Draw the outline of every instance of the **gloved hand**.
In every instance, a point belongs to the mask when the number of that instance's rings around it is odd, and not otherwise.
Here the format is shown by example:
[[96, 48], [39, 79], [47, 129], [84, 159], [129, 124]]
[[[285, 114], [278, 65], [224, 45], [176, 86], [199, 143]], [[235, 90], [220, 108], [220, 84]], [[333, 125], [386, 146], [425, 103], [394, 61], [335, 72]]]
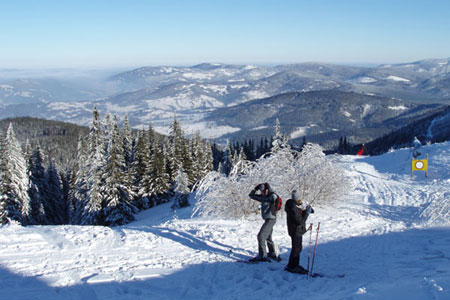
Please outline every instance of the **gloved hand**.
[[255, 191], [259, 191], [257, 190], [262, 191], [264, 188], [264, 184], [260, 183], [262, 184], [258, 184], [254, 189]]
[[309, 214], [314, 213], [314, 211], [310, 205], [307, 205], [306, 208], [306, 212], [309, 216]]

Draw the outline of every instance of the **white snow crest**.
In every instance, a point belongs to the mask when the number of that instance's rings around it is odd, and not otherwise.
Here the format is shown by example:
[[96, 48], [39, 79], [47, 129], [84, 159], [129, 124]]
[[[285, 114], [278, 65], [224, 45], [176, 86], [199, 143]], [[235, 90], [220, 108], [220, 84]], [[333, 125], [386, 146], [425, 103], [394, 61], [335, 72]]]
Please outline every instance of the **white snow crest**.
[[409, 109], [407, 107], [403, 105], [398, 105], [400, 106], [389, 106], [388, 109], [395, 110], [405, 110]]
[[7, 90], [5, 91], [10, 91], [14, 89], [13, 86], [12, 86], [5, 84], [1, 84], [0, 87], [0, 89]]
[[220, 95], [224, 95], [228, 93], [227, 90], [227, 86], [225, 85], [216, 85], [210, 84], [208, 85], [199, 85], [199, 87], [205, 89], [205, 90], [209, 90], [214, 93], [216, 93]]
[[297, 127], [292, 133], [291, 131], [290, 138], [293, 139], [294, 139], [305, 136], [307, 135], [307, 131], [309, 127]]
[[363, 118], [370, 112], [371, 106], [370, 104], [366, 104], [362, 106], [362, 110], [363, 109], [361, 118]]
[[216, 76], [212, 73], [206, 72], [199, 73], [201, 72], [196, 73], [192, 72], [187, 72], [182, 74], [182, 76], [188, 79], [203, 80], [209, 80], [215, 77]]
[[252, 90], [242, 94], [246, 95], [249, 100], [256, 99], [260, 99], [265, 98], [271, 96], [264, 91], [260, 90]]
[[268, 126], [259, 126], [257, 127], [252, 128], [249, 130], [254, 131], [268, 128]]
[[411, 80], [407, 79], [397, 76], [391, 75], [386, 78], [387, 79], [392, 81], [403, 82], [411, 82], [409, 81]]
[[358, 83], [373, 83], [377, 81], [375, 78], [363, 76], [361, 77], [359, 77], [351, 81]]
[[341, 113], [346, 117], [349, 118], [351, 117], [351, 113], [345, 110], [341, 109]]

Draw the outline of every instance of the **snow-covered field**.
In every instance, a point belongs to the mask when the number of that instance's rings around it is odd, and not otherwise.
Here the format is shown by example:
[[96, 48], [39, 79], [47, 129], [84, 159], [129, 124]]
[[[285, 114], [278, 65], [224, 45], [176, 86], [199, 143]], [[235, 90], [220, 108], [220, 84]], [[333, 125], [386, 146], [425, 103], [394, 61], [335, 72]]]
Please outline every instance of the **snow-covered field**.
[[[279, 245], [283, 262], [262, 263], [253, 265], [235, 262], [256, 254], [257, 248], [256, 235], [262, 222], [258, 215], [245, 220], [226, 220], [190, 218], [191, 208], [171, 212], [168, 204], [140, 213], [137, 221], [122, 227], [58, 226], [35, 226], [23, 227], [12, 225], [0, 227], [0, 299], [197, 299], [450, 299], [450, 142], [422, 147], [421, 153], [429, 153], [430, 169], [428, 179], [423, 172], [415, 172], [413, 180], [410, 175], [410, 149], [399, 150], [376, 157], [341, 156], [334, 159], [346, 169], [354, 184], [354, 188], [345, 199], [330, 207], [315, 207], [316, 212], [308, 221], [320, 226], [319, 242], [314, 270], [326, 274], [324, 278], [311, 278], [282, 271], [289, 255], [290, 243], [286, 228], [285, 216], [281, 214], [275, 227], [273, 238]], [[304, 237], [304, 248], [300, 264], [306, 266], [309, 237], [309, 232]]]

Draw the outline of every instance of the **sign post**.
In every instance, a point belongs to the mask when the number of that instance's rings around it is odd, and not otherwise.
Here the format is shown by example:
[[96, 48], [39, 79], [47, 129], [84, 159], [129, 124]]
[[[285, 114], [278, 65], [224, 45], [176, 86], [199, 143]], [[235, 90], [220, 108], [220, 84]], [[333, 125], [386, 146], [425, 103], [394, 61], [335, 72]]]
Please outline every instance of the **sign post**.
[[425, 159], [422, 159], [418, 160], [412, 159], [411, 168], [411, 178], [413, 178], [413, 171], [425, 171], [425, 177], [428, 177], [428, 154], [427, 154]]

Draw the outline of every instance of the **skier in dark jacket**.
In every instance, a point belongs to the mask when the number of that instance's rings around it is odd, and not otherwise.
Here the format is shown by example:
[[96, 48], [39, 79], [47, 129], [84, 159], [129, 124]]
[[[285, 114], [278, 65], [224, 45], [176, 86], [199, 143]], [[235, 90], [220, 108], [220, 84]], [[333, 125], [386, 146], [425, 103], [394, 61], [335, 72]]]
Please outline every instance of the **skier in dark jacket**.
[[314, 212], [310, 205], [305, 206], [302, 201], [299, 191], [293, 190], [291, 199], [287, 201], [285, 205], [285, 209], [287, 216], [287, 224], [289, 236], [291, 237], [292, 247], [290, 255], [288, 264], [285, 269], [290, 272], [295, 273], [305, 273], [309, 272], [300, 266], [300, 253], [302, 249], [302, 238], [303, 234], [307, 231], [306, 225], [306, 221], [310, 213]]
[[[258, 256], [249, 260], [253, 262], [264, 261], [269, 261], [272, 259], [279, 261], [280, 259], [276, 250], [276, 246], [272, 240], [272, 236], [273, 228], [276, 222], [276, 209], [274, 205], [277, 196], [271, 188], [268, 183], [264, 183], [258, 185], [250, 192], [249, 197], [254, 200], [261, 202], [261, 216], [265, 221], [260, 230], [257, 237], [258, 241]], [[267, 254], [266, 243], [269, 250]]]

